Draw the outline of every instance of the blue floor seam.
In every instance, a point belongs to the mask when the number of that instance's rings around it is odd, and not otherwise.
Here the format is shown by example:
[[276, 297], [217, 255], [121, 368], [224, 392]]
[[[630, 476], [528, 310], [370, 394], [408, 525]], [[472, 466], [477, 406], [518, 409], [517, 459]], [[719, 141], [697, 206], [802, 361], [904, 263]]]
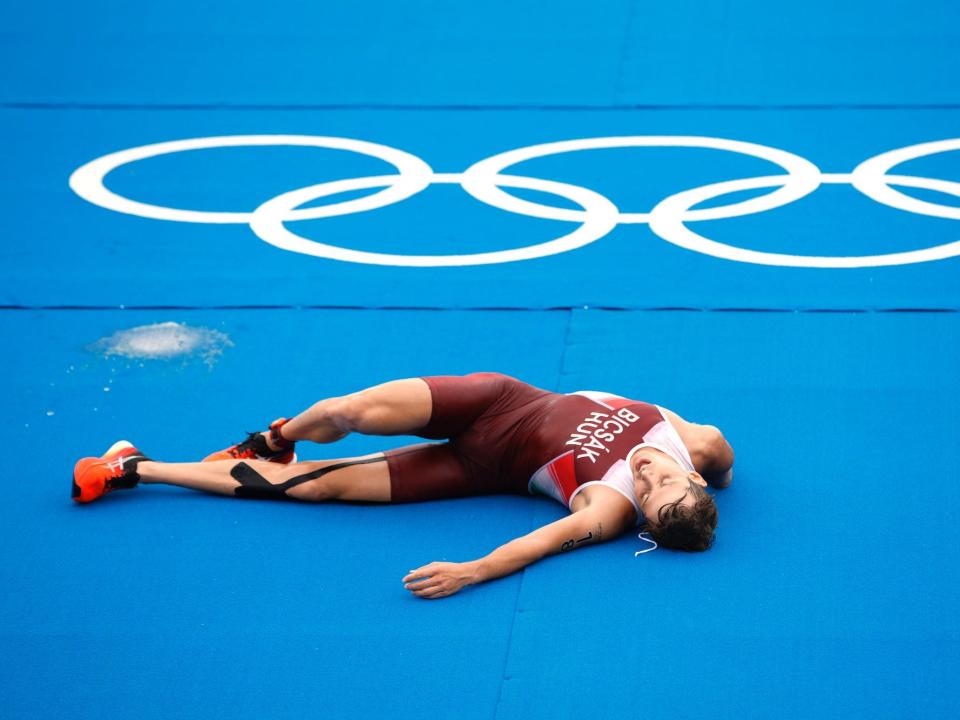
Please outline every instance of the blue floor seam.
[[782, 308], [760, 307], [638, 307], [601, 305], [591, 306], [563, 306], [541, 307], [509, 306], [435, 306], [313, 305], [122, 305], [0, 305], [0, 311], [21, 312], [52, 311], [171, 311], [183, 312], [204, 311], [262, 311], [266, 310], [325, 311], [333, 310], [387, 312], [432, 311], [451, 312], [569, 312], [577, 310], [611, 312], [740, 313], [784, 314], [943, 314], [960, 313], [960, 307], [899, 307], [877, 308]]
[[565, 369], [567, 353], [567, 349], [569, 345], [569, 340], [573, 323], [574, 310], [570, 309], [564, 330], [559, 363], [558, 380], [555, 389], [556, 392], [564, 392], [561, 386], [561, 381], [565, 373]]
[[[513, 640], [514, 631], [519, 611], [519, 602], [524, 582], [527, 576], [528, 568], [524, 568], [520, 573], [520, 580], [517, 586], [513, 610], [511, 614], [511, 624], [507, 639], [506, 648], [499, 687], [494, 709], [493, 720], [497, 720], [499, 713], [503, 695], [504, 683], [511, 679], [508, 674], [508, 670]], [[529, 519], [528, 526], [532, 526], [534, 516], [536, 509], [536, 505], [531, 504], [529, 515]]]
[[36, 110], [149, 111], [281, 111], [285, 112], [308, 111], [339, 111], [343, 110], [433, 112], [529, 112], [578, 111], [597, 112], [640, 111], [759, 111], [847, 111], [960, 110], [960, 103], [885, 103], [737, 104], [636, 104], [630, 103], [592, 104], [409, 104], [373, 103], [369, 104], [337, 103], [326, 104], [242, 103], [118, 103], [28, 102], [0, 102], [0, 109]]

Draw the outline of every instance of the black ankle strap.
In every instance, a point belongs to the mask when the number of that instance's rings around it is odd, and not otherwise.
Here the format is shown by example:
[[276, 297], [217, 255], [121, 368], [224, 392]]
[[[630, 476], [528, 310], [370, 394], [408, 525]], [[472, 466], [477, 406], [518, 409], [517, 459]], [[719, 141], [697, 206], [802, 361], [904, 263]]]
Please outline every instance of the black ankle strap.
[[270, 425], [269, 430], [271, 441], [282, 449], [288, 449], [293, 447], [295, 443], [283, 437], [281, 431], [282, 426], [288, 422], [286, 419], [281, 422], [276, 422]]

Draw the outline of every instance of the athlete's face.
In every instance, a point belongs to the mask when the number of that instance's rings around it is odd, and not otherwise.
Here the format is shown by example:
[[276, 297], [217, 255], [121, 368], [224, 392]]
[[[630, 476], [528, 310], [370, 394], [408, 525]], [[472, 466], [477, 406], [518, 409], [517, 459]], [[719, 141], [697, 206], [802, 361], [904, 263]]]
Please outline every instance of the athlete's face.
[[634, 490], [644, 516], [651, 522], [657, 522], [661, 508], [681, 500], [682, 504], [693, 506], [694, 501], [689, 492], [691, 482], [706, 487], [706, 482], [697, 472], [688, 472], [666, 454], [653, 448], [643, 448], [634, 454], [631, 460], [631, 468], [634, 480]]

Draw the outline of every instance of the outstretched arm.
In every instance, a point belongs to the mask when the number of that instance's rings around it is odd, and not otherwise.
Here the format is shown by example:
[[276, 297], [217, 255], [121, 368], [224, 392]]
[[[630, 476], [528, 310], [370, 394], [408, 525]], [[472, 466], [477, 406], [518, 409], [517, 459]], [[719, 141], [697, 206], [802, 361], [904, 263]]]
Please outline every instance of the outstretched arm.
[[547, 556], [570, 551], [588, 545], [611, 539], [619, 535], [630, 525], [633, 510], [625, 499], [610, 490], [610, 498], [604, 497], [580, 510], [499, 547], [483, 558], [465, 563], [434, 562], [412, 571], [403, 580], [406, 588], [416, 595], [431, 599], [445, 597], [456, 592], [466, 585], [479, 583], [513, 573]]

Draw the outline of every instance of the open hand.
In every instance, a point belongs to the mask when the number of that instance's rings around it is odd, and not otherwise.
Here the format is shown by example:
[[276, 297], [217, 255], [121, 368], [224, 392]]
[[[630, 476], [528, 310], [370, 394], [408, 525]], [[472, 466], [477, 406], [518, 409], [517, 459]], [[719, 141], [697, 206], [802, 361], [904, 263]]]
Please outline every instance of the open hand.
[[474, 576], [473, 571], [469, 563], [434, 562], [412, 571], [402, 579], [406, 588], [419, 597], [430, 599], [446, 597], [455, 593], [464, 586], [473, 582]]

